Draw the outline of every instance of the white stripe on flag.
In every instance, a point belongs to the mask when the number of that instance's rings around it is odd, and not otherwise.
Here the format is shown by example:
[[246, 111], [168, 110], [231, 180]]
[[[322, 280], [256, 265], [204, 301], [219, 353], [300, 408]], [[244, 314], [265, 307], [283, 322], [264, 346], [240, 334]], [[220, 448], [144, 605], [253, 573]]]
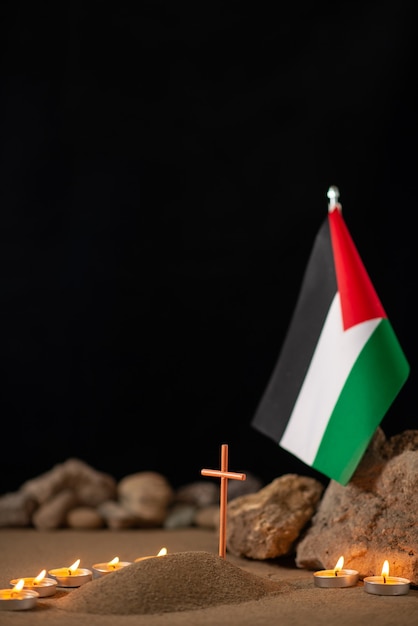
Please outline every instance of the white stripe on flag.
[[287, 450], [302, 460], [308, 465], [312, 465], [322, 438], [336, 403], [354, 364], [371, 335], [380, 322], [381, 318], [366, 321], [343, 332], [340, 299], [338, 291], [331, 305], [317, 344], [312, 360], [293, 410], [290, 419], [279, 443], [281, 447]]

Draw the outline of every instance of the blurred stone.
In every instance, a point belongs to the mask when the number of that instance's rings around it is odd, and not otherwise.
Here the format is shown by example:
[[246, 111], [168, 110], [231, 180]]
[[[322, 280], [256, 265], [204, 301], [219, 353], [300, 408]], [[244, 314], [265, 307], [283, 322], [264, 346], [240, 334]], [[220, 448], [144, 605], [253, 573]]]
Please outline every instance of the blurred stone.
[[123, 529], [134, 528], [138, 526], [138, 521], [137, 517], [128, 511], [118, 502], [110, 500], [100, 504], [97, 508], [98, 512], [105, 521], [106, 525], [111, 529], [118, 530]]
[[163, 525], [166, 528], [177, 528], [188, 527], [193, 525], [193, 521], [196, 513], [197, 507], [192, 504], [188, 504], [178, 503], [173, 506], [169, 511]]
[[34, 499], [29, 495], [21, 492], [12, 492], [0, 496], [0, 527], [26, 527], [32, 525], [32, 516], [38, 505]]
[[43, 504], [62, 490], [72, 490], [76, 496], [79, 503], [91, 506], [95, 506], [106, 500], [116, 498], [117, 484], [114, 478], [107, 474], [98, 471], [79, 459], [72, 458], [61, 464], [57, 464], [49, 471], [33, 479], [27, 481], [21, 486], [20, 491], [33, 497], [39, 504]]
[[332, 480], [329, 484], [305, 537], [298, 544], [296, 554], [296, 565], [308, 569], [333, 568], [342, 554], [345, 560], [345, 567], [358, 570], [361, 579], [370, 575], [380, 575], [385, 559], [389, 561], [390, 575], [408, 578], [414, 585], [418, 584], [418, 494], [417, 487], [418, 465], [418, 431], [406, 431], [387, 440], [383, 431], [379, 428], [350, 482], [345, 487]]
[[227, 549], [232, 555], [256, 559], [270, 559], [291, 553], [301, 533], [313, 516], [324, 489], [323, 485], [316, 479], [292, 474], [288, 474], [277, 478], [258, 492], [238, 497], [228, 503], [227, 512], [227, 524], [226, 537]]
[[104, 527], [104, 519], [99, 513], [97, 509], [91, 507], [83, 506], [71, 509], [68, 513], [66, 519], [66, 523], [68, 527], [76, 529], [96, 529]]
[[66, 526], [67, 515], [70, 510], [79, 505], [79, 501], [73, 490], [69, 489], [64, 489], [52, 497], [46, 502], [40, 505], [38, 509], [34, 512], [32, 520], [34, 526], [39, 530], [51, 530]]
[[217, 529], [219, 526], [220, 508], [219, 504], [212, 504], [214, 505], [207, 506], [197, 510], [194, 517], [194, 524], [199, 527], [210, 529]]
[[208, 506], [219, 502], [220, 492], [219, 484], [213, 482], [207, 481], [197, 481], [183, 486], [178, 489], [175, 494], [175, 502], [193, 504], [200, 508]]
[[257, 492], [263, 488], [264, 484], [259, 478], [250, 472], [244, 472], [246, 475], [246, 480], [232, 480], [228, 481], [228, 502], [240, 496]]
[[162, 475], [156, 472], [149, 471], [146, 471], [126, 476], [118, 483], [118, 499], [121, 505], [138, 519], [138, 525], [142, 527], [153, 527], [162, 526], [166, 518], [168, 512], [168, 508], [174, 499], [174, 491], [167, 479]]

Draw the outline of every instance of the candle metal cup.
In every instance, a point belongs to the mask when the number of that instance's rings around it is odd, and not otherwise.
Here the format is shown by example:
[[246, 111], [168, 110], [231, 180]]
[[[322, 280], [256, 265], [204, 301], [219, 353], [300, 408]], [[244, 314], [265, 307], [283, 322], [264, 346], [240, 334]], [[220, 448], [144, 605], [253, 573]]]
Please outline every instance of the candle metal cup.
[[[28, 577], [23, 579], [24, 581], [24, 585], [23, 589], [26, 590], [36, 591], [39, 597], [44, 597], [53, 595], [56, 593], [57, 583], [56, 579], [48, 578], [43, 578], [38, 582], [34, 583], [34, 577]], [[20, 579], [14, 579], [9, 582], [12, 587], [16, 585]]]
[[357, 584], [359, 575], [358, 571], [349, 569], [343, 569], [336, 572], [335, 570], [324, 570], [318, 571], [313, 574], [315, 586], [323, 588], [338, 588], [354, 586]]
[[24, 590], [16, 591], [12, 589], [0, 589], [0, 610], [8, 610], [12, 611], [21, 610], [26, 610], [34, 608], [36, 605], [39, 595], [36, 591]]
[[64, 587], [68, 588], [79, 587], [84, 584], [92, 580], [92, 574], [91, 570], [82, 568], [75, 569], [73, 572], [68, 568], [49, 569], [48, 573], [52, 578], [56, 580], [59, 587]]
[[95, 579], [117, 571], [131, 564], [131, 562], [119, 561], [115, 564], [105, 563], [100, 563], [92, 565], [93, 578]]
[[405, 595], [409, 593], [410, 586], [410, 582], [407, 578], [387, 576], [384, 580], [383, 576], [372, 576], [363, 578], [364, 590], [368, 593], [378, 595], [392, 596], [401, 595]]

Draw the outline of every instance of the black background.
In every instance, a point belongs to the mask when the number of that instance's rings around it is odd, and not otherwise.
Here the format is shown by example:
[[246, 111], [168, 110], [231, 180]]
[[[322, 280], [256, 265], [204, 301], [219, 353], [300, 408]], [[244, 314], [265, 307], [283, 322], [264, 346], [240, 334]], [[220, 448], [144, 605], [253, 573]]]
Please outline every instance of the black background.
[[417, 30], [415, 2], [294, 2], [290, 6], [274, 3], [216, 2], [209, 3], [139, 2], [1, 3], [0, 201], [1, 211], [1, 417], [0, 492], [5, 493], [72, 456], [119, 478], [138, 471], [153, 470], [164, 473], [175, 486], [200, 479], [201, 467], [218, 467], [221, 443], [229, 443], [230, 470], [252, 472], [267, 482], [286, 472], [317, 475], [249, 425], [279, 354], [315, 235], [327, 211], [329, 185], [339, 186], [345, 220], [412, 368], [410, 377], [381, 424], [388, 436], [416, 426], [416, 321], [415, 311], [416, 257], [417, 104], [415, 99]]

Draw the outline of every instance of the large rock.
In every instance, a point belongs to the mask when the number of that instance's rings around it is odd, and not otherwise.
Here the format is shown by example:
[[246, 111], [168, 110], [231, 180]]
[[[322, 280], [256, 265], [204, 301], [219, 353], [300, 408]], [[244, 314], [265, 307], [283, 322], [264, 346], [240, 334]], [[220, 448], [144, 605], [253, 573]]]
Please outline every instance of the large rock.
[[313, 516], [324, 489], [323, 485], [313, 478], [289, 474], [277, 478], [258, 492], [240, 496], [229, 502], [227, 509], [227, 524], [226, 537], [227, 549], [232, 555], [256, 559], [269, 559], [290, 554], [301, 532]]
[[361, 579], [370, 575], [380, 575], [385, 559], [389, 561], [390, 575], [401, 576], [410, 579], [413, 584], [418, 584], [418, 492], [417, 487], [418, 465], [418, 431], [406, 431], [387, 440], [383, 432], [379, 427], [355, 474], [346, 487], [334, 481], [330, 482], [306, 533], [296, 547], [296, 565], [308, 569], [333, 568], [342, 554], [345, 561], [344, 567], [358, 570]]

